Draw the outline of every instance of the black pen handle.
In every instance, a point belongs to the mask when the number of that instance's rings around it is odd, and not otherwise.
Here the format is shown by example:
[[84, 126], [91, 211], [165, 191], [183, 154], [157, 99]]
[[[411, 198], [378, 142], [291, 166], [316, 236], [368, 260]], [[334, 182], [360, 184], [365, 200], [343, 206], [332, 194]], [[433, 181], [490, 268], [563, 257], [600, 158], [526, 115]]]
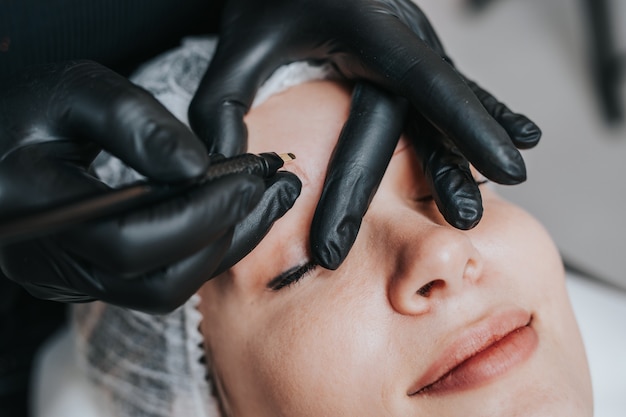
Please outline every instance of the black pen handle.
[[85, 222], [120, 215], [128, 211], [160, 202], [181, 194], [208, 182], [213, 181], [228, 175], [245, 173], [266, 178], [272, 176], [283, 166], [284, 162], [296, 158], [291, 154], [264, 153], [259, 155], [251, 154], [244, 154], [215, 161], [208, 169], [205, 175], [198, 180], [176, 185], [157, 184], [146, 181], [141, 181], [127, 185], [99, 194], [61, 204], [55, 207], [17, 217], [0, 221], [0, 243], [4, 244], [37, 237], [71, 228]]
[[265, 178], [269, 177], [275, 174], [277, 170], [283, 166], [285, 161], [281, 156], [275, 153], [264, 153], [257, 155], [248, 153], [239, 155], [229, 158], [219, 160], [210, 166], [201, 182], [214, 180], [228, 175], [237, 174], [247, 174], [259, 176]]

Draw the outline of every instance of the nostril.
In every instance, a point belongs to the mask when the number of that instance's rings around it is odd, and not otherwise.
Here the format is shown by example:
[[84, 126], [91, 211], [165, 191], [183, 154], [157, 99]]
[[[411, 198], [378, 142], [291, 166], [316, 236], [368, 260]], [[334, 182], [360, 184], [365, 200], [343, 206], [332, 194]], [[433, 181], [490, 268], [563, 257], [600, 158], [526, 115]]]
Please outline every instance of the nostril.
[[441, 287], [445, 284], [443, 280], [437, 279], [439, 280], [435, 280], [431, 281], [423, 286], [419, 289], [417, 290], [417, 294], [426, 298], [430, 296], [433, 289], [437, 287]]

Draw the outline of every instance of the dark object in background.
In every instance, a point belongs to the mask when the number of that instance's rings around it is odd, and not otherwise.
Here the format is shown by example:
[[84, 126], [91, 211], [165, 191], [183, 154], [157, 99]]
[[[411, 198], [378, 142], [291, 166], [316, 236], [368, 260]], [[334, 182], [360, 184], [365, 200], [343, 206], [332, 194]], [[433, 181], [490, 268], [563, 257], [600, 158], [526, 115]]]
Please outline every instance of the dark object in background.
[[495, 0], [469, 0], [469, 4], [473, 9], [478, 10], [479, 10], [487, 6], [493, 2]]
[[37, 299], [31, 296], [21, 287], [0, 274], [0, 417], [25, 417], [29, 415], [29, 401], [30, 377], [34, 356], [43, 342], [47, 339], [66, 322], [66, 304]]
[[123, 75], [128, 75], [141, 63], [158, 54], [179, 45], [181, 37], [216, 32], [223, 0], [68, 0], [43, 1], [39, 0], [20, 0], [16, 1], [0, 1], [0, 77], [7, 77], [20, 72], [25, 67], [80, 58], [94, 60]]
[[[624, 102], [626, 98], [620, 97], [620, 91], [619, 84], [626, 73], [626, 52], [618, 52], [614, 37], [614, 30], [611, 19], [610, 5], [608, 0], [582, 0], [585, 11], [584, 15], [588, 17], [588, 23], [589, 39], [588, 43], [590, 68], [603, 115], [607, 122], [611, 124], [622, 122], [624, 118]], [[481, 10], [496, 0], [469, 0], [469, 6], [476, 10]]]
[[626, 71], [624, 63], [625, 55], [620, 56], [614, 40], [610, 6], [607, 0], [584, 0], [589, 21], [589, 27], [591, 38], [589, 44], [589, 59], [596, 89], [600, 99], [605, 118], [610, 123], [621, 122], [624, 118], [623, 99], [620, 95], [619, 82]]

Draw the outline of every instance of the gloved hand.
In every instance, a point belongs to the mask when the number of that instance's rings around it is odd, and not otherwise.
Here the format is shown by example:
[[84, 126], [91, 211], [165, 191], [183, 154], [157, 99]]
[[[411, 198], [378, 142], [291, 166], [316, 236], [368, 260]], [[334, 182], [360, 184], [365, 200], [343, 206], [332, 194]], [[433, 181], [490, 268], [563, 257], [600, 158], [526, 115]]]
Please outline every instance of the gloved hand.
[[[293, 174], [279, 173], [265, 183], [262, 179], [247, 175], [229, 176], [190, 190], [181, 196], [113, 218], [88, 223], [74, 229], [31, 240], [0, 243], [0, 266], [3, 274], [25, 287], [33, 295], [41, 298], [69, 302], [79, 302], [99, 299], [115, 304], [152, 313], [163, 313], [178, 307], [201, 286], [224, 260], [232, 239], [235, 225], [254, 209], [256, 225], [246, 224], [247, 233], [238, 233], [237, 254], [228, 256], [232, 263], [255, 246], [274, 221], [290, 208], [300, 192], [300, 182]], [[101, 192], [108, 188], [90, 173], [89, 166], [99, 151], [103, 148], [155, 182], [176, 183], [190, 180], [203, 174], [210, 163], [206, 149], [201, 141], [148, 93], [104, 67], [90, 61], [77, 61], [30, 69], [1, 87], [0, 104], [0, 217], [6, 218], [30, 211], [46, 209], [62, 202]]]
[[[279, 66], [296, 60], [330, 60], [345, 77], [356, 80], [366, 80], [393, 94], [406, 98], [414, 111], [456, 145], [462, 158], [469, 161], [488, 178], [498, 183], [513, 184], [525, 181], [525, 165], [515, 146], [532, 147], [539, 141], [540, 131], [527, 117], [512, 112], [476, 85], [467, 80], [452, 66], [428, 20], [418, 7], [409, 0], [228, 0], [224, 10], [219, 44], [214, 58], [190, 106], [189, 113], [192, 128], [207, 144], [211, 150], [229, 155], [240, 152], [246, 148], [246, 129], [243, 119], [260, 85]], [[351, 113], [330, 166], [322, 197], [312, 226], [311, 241], [314, 258], [324, 267], [335, 269], [343, 261], [354, 241], [364, 214], [385, 170], [406, 113], [394, 109], [405, 108], [394, 97], [382, 97], [376, 90], [367, 88], [354, 96]], [[447, 221], [458, 228], [467, 229], [476, 225], [482, 214], [480, 193], [474, 181], [441, 153], [422, 156], [442, 159], [426, 164], [437, 187], [433, 190], [438, 202], [446, 201], [447, 208], [440, 207]]]

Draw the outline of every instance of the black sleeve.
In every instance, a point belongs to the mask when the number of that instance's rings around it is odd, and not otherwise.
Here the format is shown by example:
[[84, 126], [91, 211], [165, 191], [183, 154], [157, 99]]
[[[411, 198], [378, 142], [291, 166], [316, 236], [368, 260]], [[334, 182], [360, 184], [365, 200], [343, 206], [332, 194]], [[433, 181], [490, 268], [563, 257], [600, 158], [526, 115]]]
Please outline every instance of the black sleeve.
[[121, 73], [128, 73], [139, 63], [160, 52], [175, 46], [183, 36], [216, 31], [221, 1], [199, 0], [0, 0], [0, 76], [6, 77], [26, 66], [50, 62], [82, 58], [95, 60]]

